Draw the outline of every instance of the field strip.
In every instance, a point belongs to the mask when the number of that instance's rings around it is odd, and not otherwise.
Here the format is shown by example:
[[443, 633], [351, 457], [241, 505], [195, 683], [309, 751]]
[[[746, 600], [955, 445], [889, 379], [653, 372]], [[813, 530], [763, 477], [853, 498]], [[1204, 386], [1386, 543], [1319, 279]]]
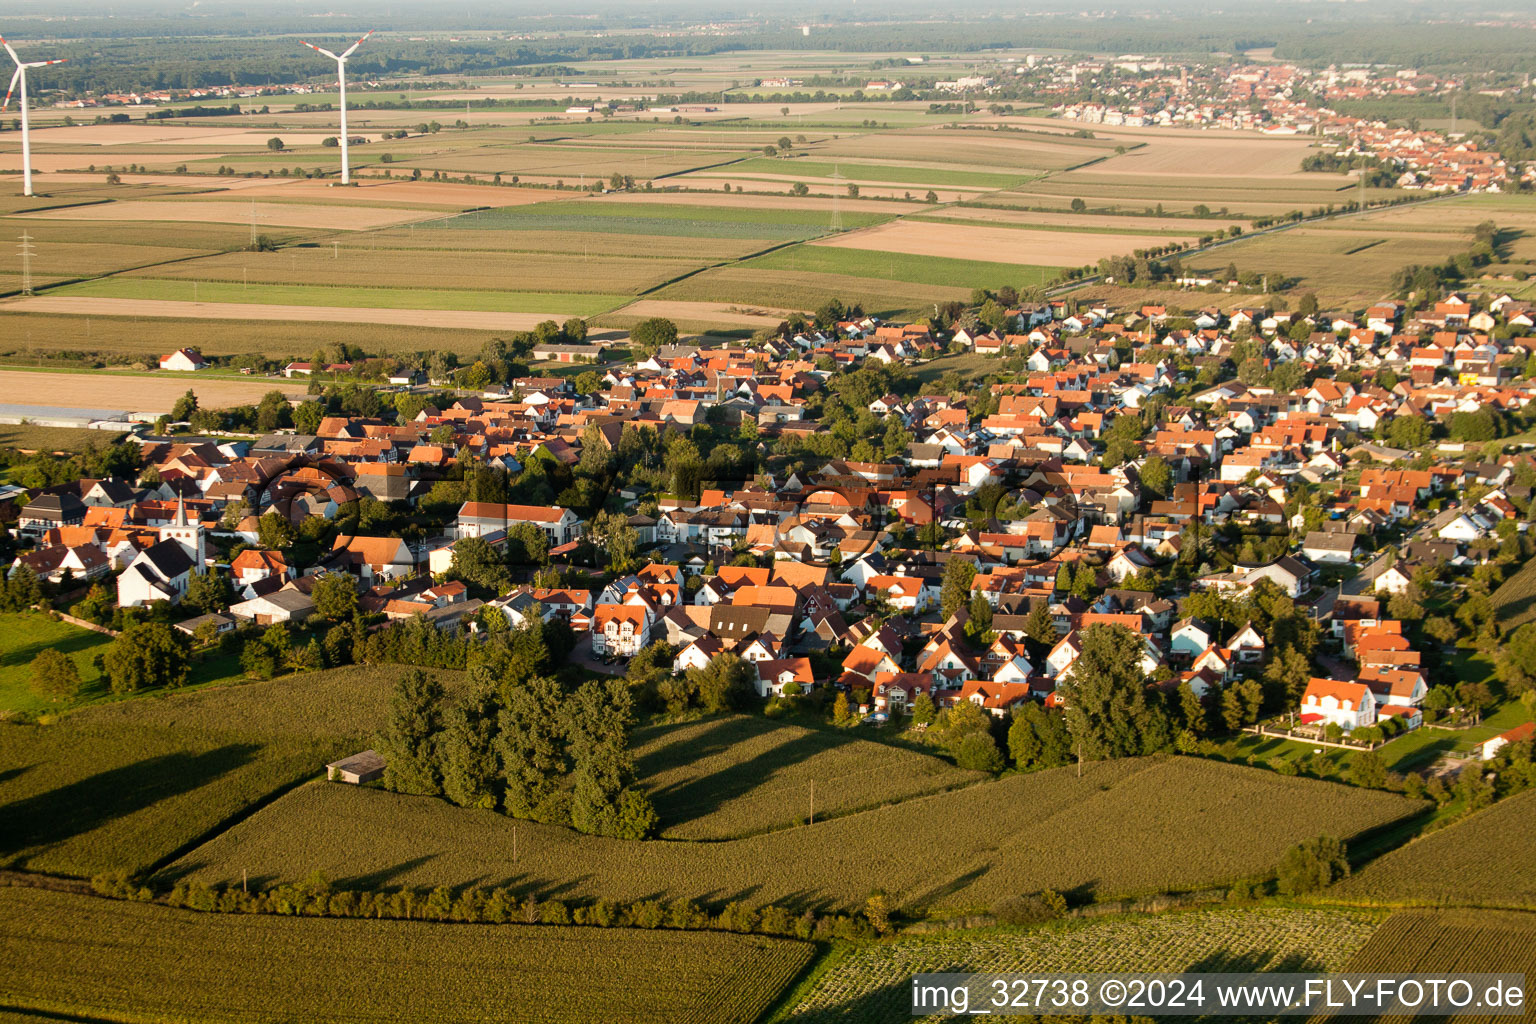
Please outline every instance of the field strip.
[[284, 379], [261, 378], [244, 381], [198, 379], [196, 375], [167, 373], [164, 377], [128, 376], [107, 371], [92, 373], [69, 373], [0, 369], [0, 392], [14, 399], [23, 398], [28, 404], [66, 409], [124, 409], [129, 411], [169, 409], [188, 387], [194, 387], [201, 402], [210, 407], [256, 402], [266, 393], [276, 390], [292, 396], [302, 396], [307, 385]]
[[[42, 220], [157, 222], [208, 222], [250, 224], [253, 216], [251, 203], [220, 200], [184, 201], [128, 200], [90, 206], [61, 208], [16, 216]], [[260, 225], [358, 231], [441, 217], [442, 212], [349, 206], [324, 206], [272, 203], [261, 203], [255, 216]]]
[[790, 311], [764, 311], [758, 314], [742, 311], [743, 307], [725, 303], [655, 300], [640, 300], [613, 311], [614, 315], [625, 315], [643, 317], [661, 317], [684, 320], [704, 320], [725, 324], [734, 324], [747, 327], [775, 327], [785, 319]]
[[809, 245], [935, 257], [1064, 266], [1092, 263], [1102, 258], [1131, 254], [1135, 249], [1160, 247], [1177, 240], [1179, 236], [1122, 234], [1074, 235], [1066, 232], [1018, 228], [964, 227], [939, 223], [901, 220], [812, 241]]
[[529, 330], [544, 320], [563, 320], [567, 314], [558, 312], [538, 313], [518, 313], [454, 310], [407, 309], [198, 302], [70, 296], [41, 296], [9, 301], [0, 306], [0, 313], [14, 312], [232, 321], [253, 320], [340, 323], [366, 323], [475, 330]]

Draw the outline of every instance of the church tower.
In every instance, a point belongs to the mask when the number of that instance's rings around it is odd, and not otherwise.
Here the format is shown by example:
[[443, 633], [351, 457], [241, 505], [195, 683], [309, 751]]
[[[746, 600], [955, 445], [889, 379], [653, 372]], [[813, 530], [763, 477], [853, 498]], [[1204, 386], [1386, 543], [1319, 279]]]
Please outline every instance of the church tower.
[[176, 517], [171, 525], [161, 527], [159, 531], [159, 540], [174, 540], [181, 544], [193, 560], [196, 573], [206, 572], [206, 542], [203, 528], [200, 521], [189, 522], [185, 506], [184, 496], [179, 496]]

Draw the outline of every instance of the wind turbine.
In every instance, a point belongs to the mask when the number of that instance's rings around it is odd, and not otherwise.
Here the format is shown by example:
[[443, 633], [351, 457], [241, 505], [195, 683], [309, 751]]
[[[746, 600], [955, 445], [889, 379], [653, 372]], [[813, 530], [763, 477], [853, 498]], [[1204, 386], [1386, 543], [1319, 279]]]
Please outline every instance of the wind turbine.
[[375, 30], [371, 30], [339, 55], [330, 51], [306, 42], [302, 44], [336, 61], [338, 69], [338, 79], [340, 90], [340, 140], [342, 170], [341, 183], [345, 185], [350, 184], [345, 67], [349, 58]]
[[32, 171], [30, 161], [30, 140], [27, 77], [26, 73], [28, 69], [63, 63], [67, 59], [61, 59], [24, 63], [5, 39], [0, 36], [0, 43], [17, 66], [11, 80], [4, 104], [0, 106], [0, 113], [8, 108], [11, 96], [15, 91], [19, 79], [20, 87], [20, 102], [22, 129], [22, 151], [24, 186], [24, 195], [30, 196], [34, 195], [32, 184]]

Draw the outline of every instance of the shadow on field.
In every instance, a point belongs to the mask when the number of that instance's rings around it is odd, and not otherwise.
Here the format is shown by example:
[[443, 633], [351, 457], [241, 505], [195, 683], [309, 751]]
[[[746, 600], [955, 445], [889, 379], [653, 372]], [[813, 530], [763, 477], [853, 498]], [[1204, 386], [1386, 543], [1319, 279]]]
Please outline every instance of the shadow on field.
[[198, 754], [178, 752], [103, 771], [79, 781], [0, 807], [0, 855], [9, 855], [62, 841], [143, 809], [165, 799], [195, 790], [251, 762], [261, 748], [254, 744], [232, 744]]
[[11, 768], [0, 770], [0, 785], [8, 782], [24, 774], [32, 769], [34, 765], [22, 765]]
[[[709, 816], [731, 801], [745, 796], [777, 773], [841, 745], [859, 742], [857, 737], [810, 731], [713, 773], [673, 785], [650, 790], [649, 794], [665, 828]], [[731, 720], [723, 721], [685, 744], [670, 744], [637, 760], [637, 775], [642, 780], [663, 770], [726, 750], [744, 738]], [[785, 821], [792, 821], [801, 813], [802, 807], [784, 808]], [[686, 747], [686, 751], [668, 749], [674, 747]]]
[[901, 981], [888, 984], [839, 1004], [796, 1014], [795, 1024], [845, 1024], [849, 1021], [887, 1021], [894, 1022], [914, 1019], [911, 1013], [913, 998], [910, 983], [906, 978]]
[[8, 644], [0, 655], [0, 666], [18, 666], [29, 665], [43, 649], [53, 649], [70, 656], [109, 643], [110, 638], [102, 634], [82, 629], [71, 629], [66, 635], [41, 638], [13, 646]]
[[393, 866], [338, 880], [336, 884], [338, 888], [365, 890], [381, 890], [400, 877], [437, 858], [439, 854], [434, 853], [408, 859]]

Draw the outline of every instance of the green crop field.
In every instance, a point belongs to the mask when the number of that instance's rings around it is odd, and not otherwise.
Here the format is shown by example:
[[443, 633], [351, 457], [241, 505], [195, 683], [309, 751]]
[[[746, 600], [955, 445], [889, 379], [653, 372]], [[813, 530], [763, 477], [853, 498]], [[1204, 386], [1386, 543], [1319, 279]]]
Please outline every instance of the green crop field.
[[36, 889], [2, 888], [0, 903], [0, 1003], [12, 1010], [71, 1020], [268, 1022], [273, 1020], [412, 1022], [540, 1021], [555, 1024], [621, 1019], [638, 1023], [752, 1024], [808, 962], [815, 948], [808, 943], [726, 933], [654, 931], [516, 925], [483, 925], [207, 914]]
[[324, 280], [326, 287], [368, 289], [363, 295], [376, 296], [380, 287], [454, 294], [481, 290], [521, 294], [561, 294], [565, 303], [572, 292], [638, 293], [704, 265], [698, 261], [660, 259], [649, 253], [635, 252], [628, 256], [527, 253], [478, 252], [468, 257], [463, 251], [430, 251], [340, 246], [290, 249], [269, 253], [234, 253], [156, 268], [126, 277], [227, 282], [259, 284], [309, 285]]
[[985, 774], [962, 770], [936, 757], [860, 738], [853, 733], [779, 724], [755, 715], [713, 718], [681, 725], [655, 725], [639, 730], [633, 739], [638, 774], [644, 781], [664, 825], [664, 837], [675, 839], [729, 839], [804, 823], [811, 812], [811, 800], [818, 820], [981, 781]]
[[[55, 709], [59, 706], [33, 692], [30, 687], [31, 661], [44, 649], [52, 648], [68, 654], [77, 667], [84, 689], [95, 689], [100, 687], [100, 675], [92, 665], [92, 659], [111, 642], [107, 636], [60, 621], [50, 620], [37, 613], [0, 613], [0, 716], [14, 712], [33, 712]], [[26, 440], [37, 441], [47, 435], [63, 433], [59, 428], [0, 426], [0, 447], [33, 447]], [[101, 431], [79, 430], [70, 433], [97, 435], [97, 441], [110, 441], [114, 435]], [[71, 447], [77, 450], [84, 445], [77, 441]], [[51, 444], [43, 450], [54, 450]]]
[[231, 281], [200, 282], [142, 277], [114, 277], [59, 288], [52, 295], [159, 300], [367, 308], [459, 310], [517, 313], [543, 313], [584, 316], [606, 311], [626, 302], [630, 296], [573, 292], [542, 292], [428, 289], [347, 286], [256, 284], [249, 286]]
[[985, 189], [997, 189], [1013, 187], [1032, 176], [1028, 173], [992, 173], [895, 164], [825, 162], [798, 158], [792, 159], [757, 158], [733, 163], [726, 170], [733, 176], [748, 176], [759, 174], [798, 176], [813, 179], [829, 179], [836, 175], [855, 181], [882, 182], [911, 185], [915, 187], [932, 186], [969, 187]]
[[344, 887], [387, 876], [394, 885], [431, 886], [514, 879], [523, 891], [574, 898], [689, 897], [711, 902], [742, 898], [758, 904], [853, 906], [862, 902], [875, 880], [905, 909], [987, 908], [1001, 898], [1048, 887], [1084, 898], [1200, 888], [1270, 873], [1287, 847], [1322, 832], [1348, 839], [1418, 812], [1425, 805], [1399, 796], [1194, 759], [1160, 758], [1090, 763], [1079, 779], [1074, 768], [1020, 775], [792, 829], [721, 842], [623, 842], [528, 822], [514, 822], [494, 813], [456, 808], [442, 801], [324, 783], [302, 786], [179, 860], [168, 873], [210, 884], [238, 881], [241, 869], [266, 879], [296, 879], [318, 869]]
[[30, 451], [63, 452], [83, 452], [113, 444], [126, 435], [118, 431], [63, 427], [49, 427], [32, 424], [0, 424], [0, 449], [12, 448]]
[[709, 238], [685, 235], [643, 234], [554, 229], [538, 230], [490, 229], [471, 231], [442, 227], [439, 221], [431, 228], [390, 228], [339, 238], [341, 249], [439, 250], [450, 253], [561, 253], [597, 259], [607, 255], [708, 260], [738, 257], [771, 247], [779, 240], [754, 236], [739, 238]]
[[[1391, 915], [1342, 970], [1352, 973], [1406, 974], [1425, 973], [1446, 977], [1453, 973], [1522, 973], [1529, 979], [1536, 976], [1536, 914], [1515, 912], [1459, 909], [1439, 911], [1404, 911]], [[1367, 1024], [1406, 1024], [1417, 1021], [1454, 1019], [1459, 1024], [1496, 1024], [1530, 1017], [1528, 1011], [1524, 1017], [1459, 1012], [1452, 1019], [1444, 1016], [1356, 1016], [1349, 1019]], [[1341, 1019], [1333, 1014], [1310, 1017], [1310, 1024]]]
[[1363, 900], [1392, 905], [1459, 905], [1536, 910], [1536, 856], [1532, 856], [1531, 836], [1536, 827], [1536, 791], [1528, 791], [1508, 798], [1465, 819], [1428, 834], [1386, 854], [1330, 890], [1330, 895], [1345, 901]]
[[1370, 911], [1265, 908], [1246, 910], [1199, 910], [1105, 920], [1073, 920], [1038, 928], [907, 939], [858, 947], [837, 958], [796, 1001], [783, 1020], [788, 1024], [877, 1024], [907, 1018], [911, 1005], [911, 976], [918, 973], [1273, 971], [1336, 971], [1365, 945], [1385, 915]]
[[1503, 582], [1490, 598], [1499, 624], [1506, 632], [1526, 622], [1536, 620], [1536, 559], [1527, 562], [1516, 572]]
[[[306, 358], [315, 348], [315, 324], [306, 322], [253, 320], [240, 322], [236, 331], [226, 322], [190, 319], [6, 312], [7, 336], [0, 340], [0, 360], [13, 364], [36, 363], [38, 355], [84, 353], [112, 365], [140, 362], [153, 366], [160, 355], [184, 346], [198, 347], [206, 356], [260, 354], [278, 358]], [[357, 346], [372, 354], [431, 352], [441, 349], [466, 355], [480, 352], [485, 341], [504, 333], [380, 324], [326, 323], [323, 329], [327, 340]]]
[[160, 694], [84, 708], [46, 725], [0, 724], [0, 807], [0, 866], [86, 877], [112, 868], [142, 871], [219, 828], [221, 824], [284, 787], [321, 772], [326, 762], [360, 749], [383, 721], [393, 669], [347, 668], [185, 693]]
[[764, 269], [757, 261], [746, 264], [713, 268], [663, 288], [655, 297], [674, 300], [748, 304], [776, 308], [816, 308], [830, 299], [859, 304], [866, 312], [889, 317], [910, 311], [915, 318], [923, 309], [931, 315], [933, 303], [968, 300], [970, 289], [918, 283], [904, 283], [876, 278], [798, 271]]
[[[813, 209], [757, 209], [678, 204], [626, 204], [570, 201], [481, 211], [421, 224], [422, 231], [442, 228], [476, 231], [492, 230], [585, 231], [624, 235], [696, 236], [707, 238], [747, 238], [783, 241], [812, 237], [829, 231], [829, 212]], [[843, 216], [845, 227], [867, 227], [891, 220], [890, 214], [849, 213]]]
[[749, 269], [786, 270], [804, 273], [832, 274], [962, 288], [996, 288], [1007, 284], [1016, 287], [1042, 284], [1056, 276], [1056, 268], [1032, 265], [926, 256], [823, 245], [802, 245], [779, 250], [754, 259], [746, 264]]

